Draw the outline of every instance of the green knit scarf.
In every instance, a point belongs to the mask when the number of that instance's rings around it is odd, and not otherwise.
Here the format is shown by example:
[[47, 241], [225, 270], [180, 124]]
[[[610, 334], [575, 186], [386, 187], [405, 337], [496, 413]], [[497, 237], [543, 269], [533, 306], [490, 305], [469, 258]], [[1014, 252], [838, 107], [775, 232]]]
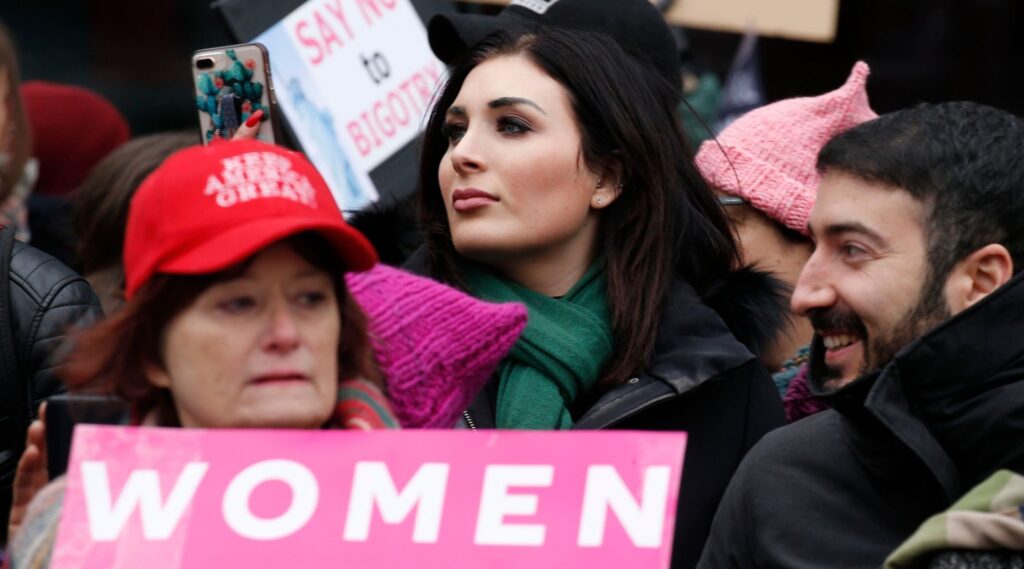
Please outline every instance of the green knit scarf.
[[497, 398], [496, 427], [504, 429], [568, 429], [574, 424], [568, 406], [596, 385], [600, 372], [612, 353], [614, 345], [602, 263], [595, 263], [567, 294], [559, 298], [546, 296], [499, 277], [478, 266], [463, 266], [463, 276], [472, 294], [484, 300], [498, 302], [520, 302], [528, 308], [528, 323], [520, 338], [498, 368], [500, 379]]

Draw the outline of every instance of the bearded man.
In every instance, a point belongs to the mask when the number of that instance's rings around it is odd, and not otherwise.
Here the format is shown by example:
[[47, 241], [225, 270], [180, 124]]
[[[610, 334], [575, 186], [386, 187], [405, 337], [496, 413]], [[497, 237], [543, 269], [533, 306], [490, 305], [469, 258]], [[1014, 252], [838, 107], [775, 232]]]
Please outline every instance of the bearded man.
[[[811, 389], [834, 408], [770, 433], [748, 453], [732, 481], [719, 508], [700, 566], [717, 569], [732, 567], [876, 567], [928, 517], [949, 507], [960, 496], [1000, 468], [1024, 472], [1024, 343], [1018, 335], [1024, 323], [1024, 183], [1024, 121], [1002, 111], [971, 103], [923, 105], [868, 121], [833, 138], [820, 152], [817, 166], [823, 177], [808, 226], [815, 248], [795, 286], [792, 309], [809, 317], [818, 337], [812, 349]], [[833, 390], [828, 369], [841, 369], [853, 363], [860, 366], [860, 377]]]

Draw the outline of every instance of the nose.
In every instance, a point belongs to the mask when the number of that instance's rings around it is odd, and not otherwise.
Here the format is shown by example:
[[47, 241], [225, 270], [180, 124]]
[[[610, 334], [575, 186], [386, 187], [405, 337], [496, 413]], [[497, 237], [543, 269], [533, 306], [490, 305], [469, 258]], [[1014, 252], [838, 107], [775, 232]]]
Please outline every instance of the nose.
[[462, 136], [452, 147], [449, 154], [453, 169], [460, 175], [465, 175], [476, 172], [484, 171], [486, 168], [486, 162], [484, 158], [482, 148], [480, 143], [477, 139], [475, 132], [468, 128]]
[[286, 353], [298, 348], [300, 341], [300, 335], [295, 316], [286, 302], [281, 301], [272, 303], [268, 310], [262, 344], [263, 349], [271, 352]]
[[813, 254], [803, 268], [794, 287], [791, 299], [791, 308], [794, 313], [805, 316], [814, 309], [831, 307], [836, 303], [837, 294], [829, 278], [827, 267], [817, 254]]

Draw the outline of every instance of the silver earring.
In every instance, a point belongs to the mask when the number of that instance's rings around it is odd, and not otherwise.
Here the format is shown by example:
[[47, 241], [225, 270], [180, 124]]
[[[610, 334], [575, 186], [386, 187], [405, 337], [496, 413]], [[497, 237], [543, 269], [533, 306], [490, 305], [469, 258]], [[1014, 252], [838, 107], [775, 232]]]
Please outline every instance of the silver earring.
[[603, 177], [599, 177], [595, 187], [596, 189], [600, 189], [602, 187], [603, 183]]
[[602, 205], [603, 201], [601, 198], [597, 198], [596, 202], [598, 206], [599, 205]]

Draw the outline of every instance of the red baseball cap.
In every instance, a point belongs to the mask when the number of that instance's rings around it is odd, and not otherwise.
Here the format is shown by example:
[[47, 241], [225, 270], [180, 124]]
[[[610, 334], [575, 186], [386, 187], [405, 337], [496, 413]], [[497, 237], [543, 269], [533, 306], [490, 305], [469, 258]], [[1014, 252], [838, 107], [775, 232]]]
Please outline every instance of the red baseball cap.
[[308, 231], [319, 233], [335, 247], [346, 271], [369, 270], [377, 261], [377, 254], [365, 237], [346, 223], [324, 180], [308, 160], [296, 152], [258, 141], [245, 140], [221, 142], [183, 149], [170, 156], [142, 182], [131, 203], [127, 222], [124, 253], [125, 297], [129, 299], [156, 273], [179, 274], [202, 274], [220, 271], [245, 260], [267, 246], [295, 234]]

